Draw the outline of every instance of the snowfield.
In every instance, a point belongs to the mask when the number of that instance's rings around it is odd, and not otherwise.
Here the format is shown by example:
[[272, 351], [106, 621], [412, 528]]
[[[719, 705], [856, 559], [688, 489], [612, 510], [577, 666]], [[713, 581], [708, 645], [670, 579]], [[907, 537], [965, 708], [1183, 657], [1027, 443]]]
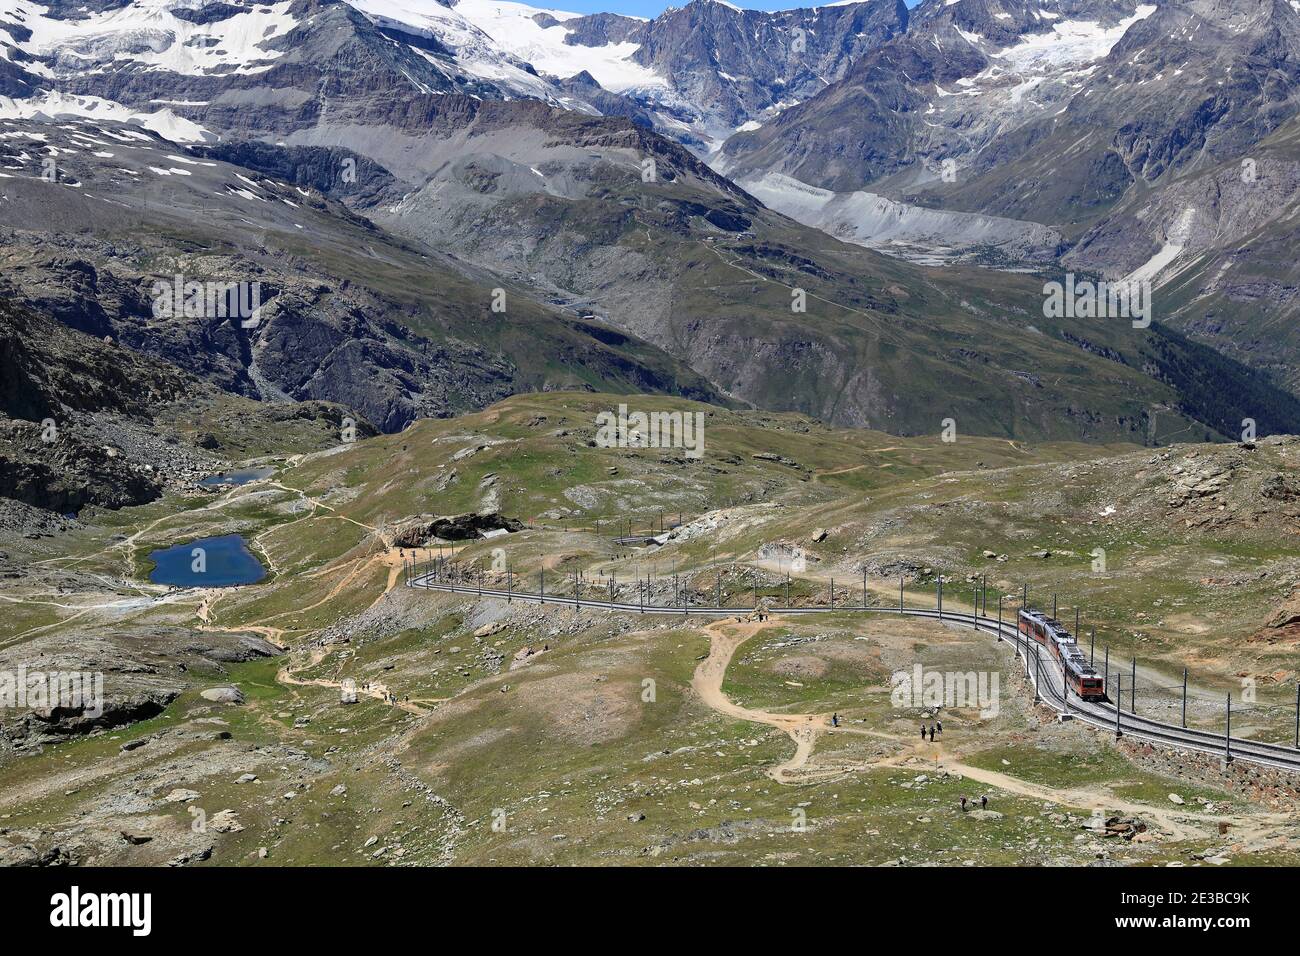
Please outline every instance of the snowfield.
[[97, 97], [64, 95], [55, 91], [30, 98], [16, 100], [0, 95], [0, 119], [17, 119], [77, 117], [129, 123], [147, 129], [168, 140], [178, 143], [216, 142], [219, 137], [198, 124], [179, 116], [169, 109], [146, 113], [131, 109], [121, 104]]
[[1064, 21], [1054, 24], [1051, 32], [1043, 34], [1031, 34], [1020, 43], [992, 54], [1010, 70], [1020, 73], [1033, 73], [1065, 66], [1078, 66], [1104, 58], [1133, 24], [1150, 16], [1156, 9], [1156, 5], [1142, 5], [1137, 7], [1133, 15], [1108, 28], [1095, 21]]
[[19, 23], [32, 31], [32, 36], [20, 46], [34, 55], [54, 58], [53, 74], [74, 73], [129, 61], [186, 75], [204, 75], [216, 71], [252, 74], [268, 70], [282, 53], [264, 48], [266, 42], [291, 31], [298, 21], [289, 14], [290, 0], [249, 9], [226, 19], [206, 24], [194, 24], [175, 16], [170, 10], [184, 8], [173, 0], [137, 0], [124, 7], [73, 20], [46, 17], [49, 8], [24, 0], [0, 0], [0, 19]]
[[[509, 53], [531, 64], [540, 72], [566, 79], [585, 70], [603, 87], [614, 92], [668, 86], [666, 79], [629, 59], [638, 48], [636, 43], [621, 43], [595, 47], [569, 45], [564, 42], [568, 32], [562, 24], [583, 15], [497, 0], [460, 0], [450, 13], [461, 16]], [[443, 10], [431, 0], [348, 0], [360, 9], [367, 10], [373, 5], [396, 5], [424, 9], [427, 5]], [[545, 27], [535, 19], [541, 14], [561, 22]]]

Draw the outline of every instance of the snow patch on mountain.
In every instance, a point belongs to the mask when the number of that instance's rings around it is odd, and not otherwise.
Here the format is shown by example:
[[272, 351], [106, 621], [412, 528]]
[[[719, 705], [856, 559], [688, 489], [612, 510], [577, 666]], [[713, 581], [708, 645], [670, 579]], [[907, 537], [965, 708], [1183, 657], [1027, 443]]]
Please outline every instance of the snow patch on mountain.
[[1188, 207], [1182, 211], [1178, 217], [1168, 228], [1163, 245], [1149, 260], [1123, 278], [1124, 282], [1136, 282], [1140, 281], [1155, 282], [1160, 276], [1182, 253], [1189, 245], [1196, 213], [1195, 207]]
[[297, 24], [288, 1], [248, 8], [211, 23], [193, 23], [176, 16], [172, 11], [186, 9], [174, 0], [138, 0], [117, 9], [89, 13], [77, 19], [60, 19], [49, 16], [49, 8], [24, 0], [0, 0], [0, 18], [18, 23], [30, 30], [32, 36], [20, 45], [25, 51], [50, 62], [43, 75], [66, 75], [101, 68], [120, 67], [124, 60], [189, 76], [221, 73], [255, 74], [270, 69], [282, 52], [265, 48], [266, 42], [291, 31]]
[[85, 118], [128, 123], [147, 129], [168, 140], [179, 143], [216, 142], [218, 137], [198, 124], [179, 116], [169, 109], [146, 113], [131, 109], [118, 103], [97, 97], [66, 95], [56, 92], [48, 92], [34, 97], [16, 100], [6, 96], [0, 96], [0, 119], [58, 119], [68, 117]]
[[[555, 102], [558, 95], [552, 84], [526, 70], [526, 58], [517, 58], [460, 12], [460, 8], [452, 9], [430, 0], [347, 0], [351, 5], [378, 26], [419, 37], [432, 38], [455, 54], [457, 63], [465, 72], [498, 85], [519, 95]], [[437, 66], [436, 58], [414, 47], [414, 51]]]
[[[572, 77], [585, 70], [603, 87], [614, 92], [669, 87], [667, 79], [629, 59], [640, 45], [632, 42], [613, 43], [598, 47], [569, 45], [564, 42], [569, 32], [562, 23], [582, 15], [499, 0], [458, 0], [455, 10], [508, 52], [531, 64], [540, 71], [561, 78]], [[543, 25], [552, 19], [560, 22]]]
[[1131, 26], [1155, 12], [1156, 5], [1142, 5], [1137, 7], [1133, 15], [1108, 28], [1095, 21], [1065, 21], [1053, 23], [1051, 32], [1027, 35], [1021, 42], [992, 54], [1007, 68], [1016, 72], [1027, 73], [1073, 65], [1090, 63], [1105, 57]]

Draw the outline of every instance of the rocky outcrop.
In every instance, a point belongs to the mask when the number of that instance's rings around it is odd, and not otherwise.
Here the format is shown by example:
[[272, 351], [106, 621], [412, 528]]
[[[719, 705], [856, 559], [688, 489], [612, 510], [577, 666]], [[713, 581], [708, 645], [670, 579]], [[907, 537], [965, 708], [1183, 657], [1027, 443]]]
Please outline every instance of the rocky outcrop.
[[146, 691], [122, 697], [106, 695], [102, 702], [102, 713], [93, 713], [100, 707], [57, 707], [47, 710], [26, 711], [16, 718], [0, 724], [0, 735], [17, 749], [28, 749], [44, 744], [59, 742], [67, 738], [127, 725], [157, 716], [178, 696], [178, 691]]
[[[88, 334], [82, 334], [11, 301], [0, 299], [0, 414], [38, 422], [46, 418], [63, 419], [71, 412], [111, 411], [138, 416], [151, 416], [159, 407], [183, 397], [191, 398], [204, 391], [203, 384], [177, 367]], [[70, 286], [81, 285], [80, 276], [66, 273]]]
[[761, 117], [779, 104], [796, 103], [819, 93], [827, 82], [835, 82], [862, 54], [906, 30], [909, 14], [903, 0], [878, 0], [775, 12], [745, 10], [713, 0], [697, 0], [680, 7], [672, 7], [648, 23], [634, 38], [640, 44], [631, 59], [668, 78], [676, 93], [700, 112], [700, 126], [733, 128]]
[[436, 538], [446, 541], [470, 540], [480, 538], [487, 531], [502, 530], [513, 533], [524, 530], [525, 525], [517, 519], [505, 517], [498, 513], [482, 514], [475, 513], [449, 517], [443, 516], [437, 517], [423, 516], [406, 519], [388, 531], [389, 547], [409, 548], [422, 547], [426, 541]]
[[0, 418], [0, 496], [62, 514], [75, 513], [90, 504], [112, 509], [149, 502], [161, 494], [162, 486], [157, 479], [124, 461], [117, 449], [87, 444], [72, 431], [52, 426], [53, 436], [47, 441], [47, 426]]

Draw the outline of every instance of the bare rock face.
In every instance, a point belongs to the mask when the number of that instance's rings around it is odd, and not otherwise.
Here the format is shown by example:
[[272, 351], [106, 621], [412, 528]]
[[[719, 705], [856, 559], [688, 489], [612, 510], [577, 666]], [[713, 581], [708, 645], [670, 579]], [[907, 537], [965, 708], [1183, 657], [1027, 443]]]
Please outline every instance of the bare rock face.
[[89, 504], [113, 509], [146, 503], [158, 497], [162, 486], [156, 478], [133, 467], [115, 448], [91, 445], [69, 430], [59, 430], [55, 424], [56, 438], [46, 441], [43, 425], [0, 418], [0, 496], [63, 514], [76, 513]]
[[0, 726], [0, 736], [19, 751], [101, 730], [124, 726], [157, 716], [179, 695], [177, 691], [144, 690], [128, 696], [105, 696], [101, 703], [102, 712], [96, 713], [100, 708], [83, 706], [69, 707], [57, 707], [47, 710], [27, 711], [15, 720], [9, 721]]
[[1266, 640], [1277, 640], [1290, 638], [1300, 638], [1300, 585], [1293, 591], [1268, 621], [1264, 630], [1259, 636]]
[[[820, 92], [828, 81], [838, 80], [858, 57], [906, 29], [910, 14], [901, 0], [870, 0], [860, 3], [771, 12], [739, 9], [713, 0], [697, 0], [680, 7], [672, 7], [628, 36], [640, 44], [632, 59], [668, 78], [678, 95], [700, 111], [699, 125], [733, 128], [758, 117], [781, 102], [799, 102]], [[587, 28], [567, 42], [580, 43], [591, 32]]]
[[422, 547], [426, 541], [435, 538], [450, 541], [478, 539], [486, 531], [503, 530], [513, 533], [524, 530], [525, 525], [517, 519], [505, 517], [498, 513], [482, 514], [473, 513], [458, 516], [442, 517], [421, 516], [404, 520], [390, 532], [390, 547], [407, 548]]
[[[0, 414], [32, 421], [54, 418], [57, 422], [75, 412], [111, 411], [140, 416], [151, 414], [161, 405], [203, 391], [202, 384], [176, 367], [88, 335], [82, 335], [37, 313], [0, 298]], [[108, 329], [96, 327], [92, 331], [102, 335]], [[68, 276], [74, 285], [81, 284], [75, 276]]]
[[[35, 636], [32, 640], [0, 650], [0, 673], [25, 674], [30, 686], [33, 679], [48, 689], [39, 699], [30, 692], [12, 708], [0, 708], [0, 752], [8, 748], [21, 752], [76, 737], [100, 733], [158, 716], [188, 687], [215, 687], [239, 697], [238, 688], [217, 682], [229, 680], [227, 665], [283, 653], [279, 648], [256, 635], [234, 632], [199, 632], [183, 627], [143, 626], [128, 630], [72, 629]], [[148, 745], [150, 737], [125, 742], [123, 753]], [[59, 675], [64, 675], [56, 695], [53, 681]]]

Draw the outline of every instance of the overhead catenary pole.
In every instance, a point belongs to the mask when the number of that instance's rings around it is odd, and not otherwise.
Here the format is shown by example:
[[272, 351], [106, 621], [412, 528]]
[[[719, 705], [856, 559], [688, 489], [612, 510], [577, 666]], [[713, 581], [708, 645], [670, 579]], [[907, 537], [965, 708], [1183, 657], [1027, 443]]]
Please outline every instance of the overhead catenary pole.
[[1226, 700], [1225, 721], [1225, 762], [1231, 762], [1232, 758], [1230, 746], [1231, 734], [1231, 694], [1228, 692]]
[[1003, 596], [999, 594], [998, 601], [998, 622], [996, 635], [997, 637], [997, 642], [1001, 642], [1002, 638]]
[[1136, 712], [1136, 662], [1135, 655], [1132, 659], [1132, 674], [1130, 694], [1131, 711], [1134, 715]]
[[1057, 595], [1055, 592], [1053, 595], [1053, 612], [1052, 616], [1055, 620], [1058, 616], [1058, 610]]
[[1095, 626], [1090, 628], [1090, 658], [1089, 662], [1090, 666], [1095, 666]]
[[1122, 675], [1116, 674], [1116, 700], [1115, 702], [1116, 714], [1115, 735], [1117, 739], [1122, 736], [1120, 723], [1120, 719], [1122, 708]]
[[1030, 675], [1030, 651], [1031, 637], [1027, 632], [1023, 634], [1024, 654], [1026, 673], [1027, 680]]
[[830, 608], [833, 612], [834, 608], [835, 591], [834, 588], [834, 580], [831, 576], [830, 583], [830, 592], [829, 594]]
[[1186, 716], [1187, 712], [1188, 676], [1188, 670], [1185, 666], [1184, 670], [1183, 681], [1182, 711], [1181, 723], [1183, 728], [1187, 728], [1187, 720]]
[[1041, 659], [1036, 646], [1034, 648], [1034, 680], [1035, 704], [1040, 700], [1041, 664]]
[[1296, 700], [1295, 731], [1295, 748], [1300, 750], [1300, 680], [1297, 681]]

